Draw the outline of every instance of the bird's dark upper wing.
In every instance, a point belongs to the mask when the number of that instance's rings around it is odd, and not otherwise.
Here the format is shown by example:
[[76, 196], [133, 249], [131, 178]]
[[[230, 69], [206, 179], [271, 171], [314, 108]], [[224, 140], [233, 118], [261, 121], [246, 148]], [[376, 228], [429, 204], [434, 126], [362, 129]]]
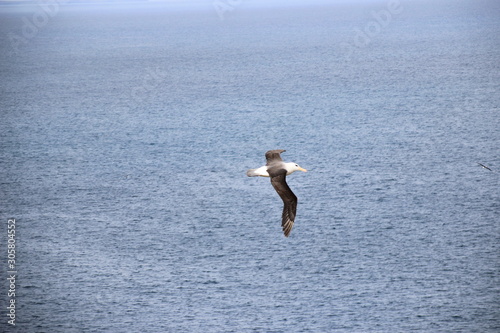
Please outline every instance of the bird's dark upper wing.
[[298, 202], [297, 198], [286, 183], [286, 172], [285, 168], [280, 170], [274, 170], [270, 173], [272, 185], [280, 196], [284, 203], [284, 206], [282, 216], [282, 225], [283, 231], [286, 237], [288, 237], [293, 227], [296, 214], [297, 202]]
[[285, 152], [285, 150], [269, 150], [271, 151], [267, 151], [265, 155], [267, 163], [265, 164], [268, 165], [269, 165], [277, 161], [282, 161], [282, 159], [280, 155], [283, 152]]

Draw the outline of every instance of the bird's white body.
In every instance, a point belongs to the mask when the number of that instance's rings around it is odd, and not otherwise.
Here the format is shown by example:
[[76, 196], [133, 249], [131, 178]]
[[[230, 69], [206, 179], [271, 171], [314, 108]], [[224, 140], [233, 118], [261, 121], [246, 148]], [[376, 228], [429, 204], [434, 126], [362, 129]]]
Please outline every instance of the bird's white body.
[[[263, 166], [256, 169], [252, 169], [248, 170], [247, 175], [251, 177], [261, 176], [262, 177], [270, 177], [270, 176], [267, 170], [269, 166], [265, 165], [267, 166]], [[287, 163], [283, 163], [283, 166], [287, 171], [286, 175], [289, 175], [296, 171], [302, 171], [306, 170], [302, 168], [295, 163], [293, 162], [289, 162]]]

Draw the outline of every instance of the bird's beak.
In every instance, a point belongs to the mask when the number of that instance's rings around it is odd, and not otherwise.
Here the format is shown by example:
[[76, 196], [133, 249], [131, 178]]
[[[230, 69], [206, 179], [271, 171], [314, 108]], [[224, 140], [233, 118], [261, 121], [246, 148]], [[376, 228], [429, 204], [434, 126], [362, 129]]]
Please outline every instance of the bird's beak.
[[305, 172], [307, 172], [307, 170], [303, 168], [299, 167], [299, 170]]

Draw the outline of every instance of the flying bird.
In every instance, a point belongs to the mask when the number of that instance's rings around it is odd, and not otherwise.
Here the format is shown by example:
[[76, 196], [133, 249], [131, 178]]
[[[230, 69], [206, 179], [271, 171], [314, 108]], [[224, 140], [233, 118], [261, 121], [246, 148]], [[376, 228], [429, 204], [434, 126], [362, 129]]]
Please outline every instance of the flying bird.
[[286, 176], [291, 174], [299, 170], [307, 173], [307, 169], [302, 168], [297, 164], [293, 162], [284, 162], [280, 155], [286, 150], [271, 150], [266, 152], [265, 156], [267, 161], [266, 165], [256, 169], [251, 169], [246, 172], [247, 176], [252, 177], [258, 176], [271, 178], [271, 183], [283, 201], [284, 204], [282, 216], [282, 226], [285, 237], [288, 237], [293, 227], [296, 214], [297, 203], [298, 201], [296, 196], [291, 190], [286, 182]]
[[493, 170], [485, 165], [478, 162], [477, 163], [478, 165], [490, 171], [494, 171]]

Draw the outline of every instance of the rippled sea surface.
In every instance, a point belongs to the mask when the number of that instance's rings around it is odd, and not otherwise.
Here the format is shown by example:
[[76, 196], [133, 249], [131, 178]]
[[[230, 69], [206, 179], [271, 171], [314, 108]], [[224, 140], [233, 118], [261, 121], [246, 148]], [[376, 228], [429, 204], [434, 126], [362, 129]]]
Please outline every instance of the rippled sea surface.
[[[224, 2], [230, 7], [218, 7], [209, 1], [194, 6], [151, 3], [94, 5], [62, 3], [52, 9], [40, 5], [0, 5], [0, 131], [1, 305], [0, 331], [29, 332], [500, 332], [500, 61], [500, 8], [496, 1], [402, 1], [280, 6], [260, 6], [252, 1]], [[289, 239], [283, 236], [280, 223], [282, 202], [266, 178], [246, 178], [245, 170], [263, 165], [266, 149], [286, 149], [283, 158], [310, 170], [287, 178], [299, 201], [296, 223]], [[7, 324], [7, 219], [16, 218], [16, 327]]]

